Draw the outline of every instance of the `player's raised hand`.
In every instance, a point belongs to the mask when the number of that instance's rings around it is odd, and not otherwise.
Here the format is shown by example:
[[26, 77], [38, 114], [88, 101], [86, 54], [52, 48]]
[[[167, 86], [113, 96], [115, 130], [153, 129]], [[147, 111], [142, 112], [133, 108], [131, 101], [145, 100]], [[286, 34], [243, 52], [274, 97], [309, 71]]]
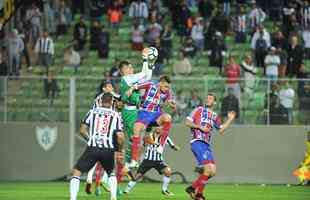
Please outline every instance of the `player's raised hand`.
[[149, 48], [144, 48], [142, 51], [142, 59], [146, 61], [148, 60]]
[[228, 112], [227, 116], [229, 120], [234, 120], [236, 116], [236, 112], [235, 111], [232, 111]]
[[170, 107], [174, 110], [176, 110], [176, 102], [172, 100], [168, 100], [167, 102]]
[[158, 50], [154, 47], [147, 47], [142, 50], [142, 57], [143, 61], [148, 63], [148, 67], [153, 70], [154, 69], [154, 65], [158, 57]]

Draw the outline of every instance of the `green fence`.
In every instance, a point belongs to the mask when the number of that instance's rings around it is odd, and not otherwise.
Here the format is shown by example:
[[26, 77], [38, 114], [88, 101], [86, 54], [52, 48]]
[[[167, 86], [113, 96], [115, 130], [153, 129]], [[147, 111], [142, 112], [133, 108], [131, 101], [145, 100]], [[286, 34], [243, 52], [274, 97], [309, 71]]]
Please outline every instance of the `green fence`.
[[[292, 118], [291, 124], [298, 125], [305, 125], [309, 124], [310, 98], [310, 80], [283, 79], [276, 82], [267, 79], [245, 80], [238, 80], [236, 84], [232, 85], [227, 84], [226, 79], [220, 78], [210, 78], [206, 75], [199, 78], [173, 78], [172, 87], [178, 108], [176, 113], [172, 113], [175, 122], [183, 121], [195, 106], [204, 104], [204, 99], [209, 92], [217, 94], [217, 104], [214, 110], [221, 114], [224, 100], [228, 95], [228, 88], [233, 87], [232, 94], [237, 97], [239, 104], [239, 118], [235, 123], [249, 125], [288, 124], [287, 119], [287, 113], [281, 104], [287, 104], [287, 93], [293, 93], [292, 101], [293, 106], [291, 110]], [[17, 80], [6, 77], [1, 77], [0, 82], [0, 120], [6, 122], [27, 122], [31, 121], [50, 122], [69, 122], [70, 103], [74, 103], [75, 107], [75, 114], [76, 122], [79, 122], [91, 106], [96, 93], [102, 79], [82, 77], [74, 77], [70, 78], [58, 77], [56, 79], [59, 90], [56, 94], [54, 98], [46, 96], [44, 87], [45, 77], [19, 77]], [[70, 87], [75, 91], [74, 98], [70, 99]], [[274, 90], [277, 99], [266, 95]], [[245, 86], [251, 80], [254, 87], [250, 89]], [[163, 104], [164, 110], [171, 111]], [[230, 105], [230, 101], [226, 101]]]

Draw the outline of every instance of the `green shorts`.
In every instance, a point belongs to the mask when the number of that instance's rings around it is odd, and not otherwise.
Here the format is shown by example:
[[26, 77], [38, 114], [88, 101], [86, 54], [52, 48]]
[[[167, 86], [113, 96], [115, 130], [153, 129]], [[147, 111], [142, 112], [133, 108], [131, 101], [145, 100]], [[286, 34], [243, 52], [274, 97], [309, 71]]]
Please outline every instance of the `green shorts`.
[[126, 137], [126, 144], [127, 146], [125, 154], [125, 161], [129, 163], [131, 160], [131, 138], [133, 135], [133, 130], [135, 122], [136, 122], [138, 112], [137, 108], [136, 110], [131, 110], [123, 109], [122, 112], [122, 116], [124, 128], [124, 130]]

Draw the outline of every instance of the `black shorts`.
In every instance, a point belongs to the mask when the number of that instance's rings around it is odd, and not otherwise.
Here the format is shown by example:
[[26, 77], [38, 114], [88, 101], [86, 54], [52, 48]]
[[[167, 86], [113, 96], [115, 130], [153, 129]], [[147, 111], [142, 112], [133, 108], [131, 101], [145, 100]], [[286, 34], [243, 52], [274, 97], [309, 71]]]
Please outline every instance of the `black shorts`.
[[97, 161], [99, 161], [104, 169], [107, 173], [109, 176], [114, 170], [114, 166], [115, 161], [114, 156], [114, 150], [107, 149], [103, 148], [93, 147], [87, 147], [75, 166], [76, 167], [74, 168], [82, 172], [87, 172], [94, 166]]
[[163, 174], [163, 170], [167, 167], [169, 166], [163, 161], [156, 161], [146, 160], [147, 159], [143, 160], [141, 164], [140, 164], [138, 169], [137, 172], [138, 173], [142, 174], [143, 175], [151, 169], [154, 168], [159, 174]]

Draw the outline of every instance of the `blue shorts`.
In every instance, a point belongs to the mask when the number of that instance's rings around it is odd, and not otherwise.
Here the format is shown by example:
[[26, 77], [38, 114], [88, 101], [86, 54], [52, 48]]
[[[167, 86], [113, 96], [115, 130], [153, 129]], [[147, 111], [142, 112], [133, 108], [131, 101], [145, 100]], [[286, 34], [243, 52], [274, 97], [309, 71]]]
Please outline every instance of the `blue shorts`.
[[198, 140], [191, 143], [191, 149], [196, 159], [198, 165], [200, 166], [211, 163], [215, 165], [213, 153], [211, 148], [209, 144]]
[[139, 113], [138, 114], [136, 122], [138, 122], [143, 123], [146, 127], [150, 125], [154, 125], [157, 124], [156, 120], [161, 116], [161, 112], [150, 112], [141, 110], [137, 112]]

